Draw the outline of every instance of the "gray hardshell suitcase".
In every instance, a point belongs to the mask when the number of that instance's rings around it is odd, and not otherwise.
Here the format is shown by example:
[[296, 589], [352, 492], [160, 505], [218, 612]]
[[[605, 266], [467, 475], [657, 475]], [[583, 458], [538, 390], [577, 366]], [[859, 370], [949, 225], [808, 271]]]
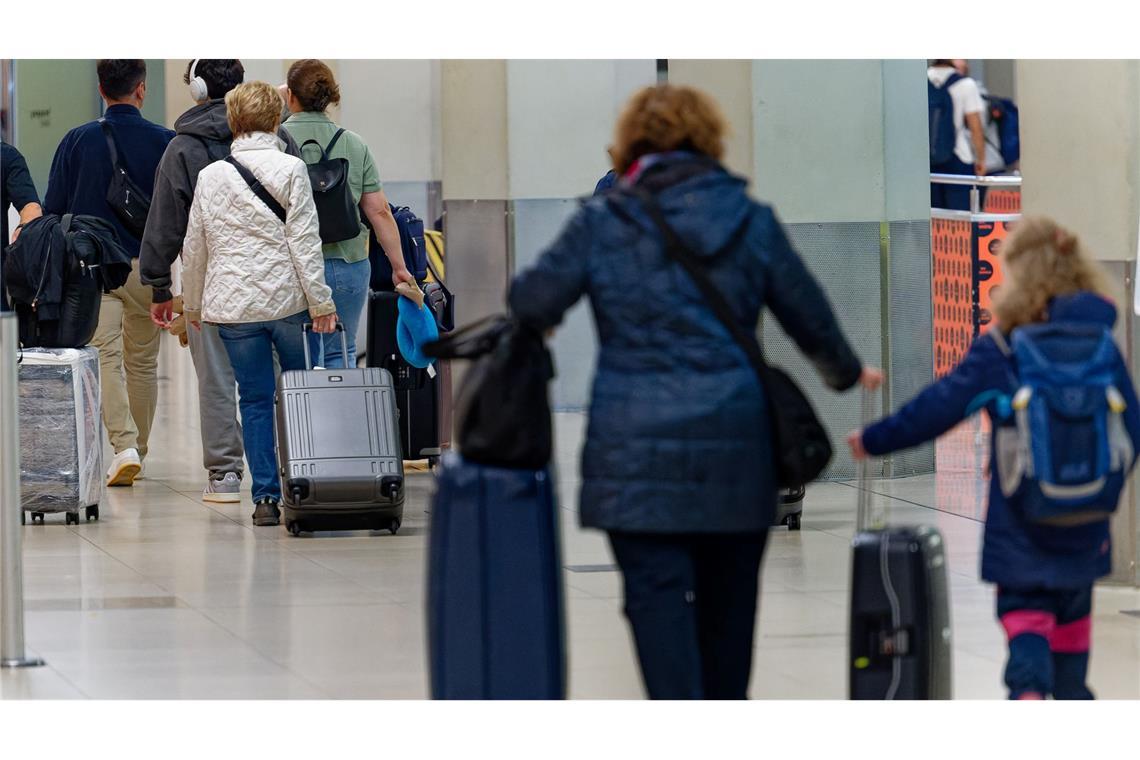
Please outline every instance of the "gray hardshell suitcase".
[[[276, 443], [286, 528], [294, 535], [313, 530], [386, 529], [395, 534], [401, 525], [405, 497], [403, 459], [399, 441], [395, 390], [390, 373], [380, 368], [289, 371], [281, 373], [276, 396]], [[305, 352], [307, 365], [311, 365], [306, 334]], [[342, 340], [346, 343], [342, 325], [338, 325]]]
[[[883, 509], [872, 510], [867, 474], [867, 461], [859, 463], [857, 532], [853, 540], [849, 643], [849, 696], [857, 700], [943, 700], [952, 698], [951, 629], [944, 543], [938, 530], [930, 526], [889, 526]], [[864, 397], [864, 429], [870, 419], [870, 399]]]

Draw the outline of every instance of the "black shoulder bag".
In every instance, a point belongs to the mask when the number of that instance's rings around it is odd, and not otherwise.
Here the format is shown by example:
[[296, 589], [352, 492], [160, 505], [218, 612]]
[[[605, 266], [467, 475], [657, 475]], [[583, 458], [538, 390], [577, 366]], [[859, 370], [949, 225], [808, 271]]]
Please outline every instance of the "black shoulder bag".
[[329, 158], [329, 154], [345, 130], [340, 127], [326, 147], [322, 148], [316, 140], [306, 140], [300, 147], [302, 155], [306, 146], [313, 144], [321, 151], [320, 160], [310, 164], [306, 162], [319, 221], [319, 230], [322, 243], [328, 244], [356, 238], [361, 232], [360, 214], [349, 183], [349, 161], [345, 158]]
[[828, 465], [833, 453], [828, 434], [808, 399], [790, 376], [780, 369], [767, 364], [760, 344], [755, 335], [741, 326], [733, 315], [731, 308], [708, 275], [699, 259], [668, 224], [651, 194], [642, 188], [634, 188], [633, 192], [640, 200], [663, 236], [667, 255], [684, 268], [701, 292], [709, 306], [747, 356], [765, 393], [772, 430], [772, 444], [778, 485], [788, 488], [796, 488], [816, 479]]
[[275, 215], [282, 223], [286, 223], [287, 214], [285, 209], [269, 192], [247, 167], [243, 165], [231, 155], [223, 159], [236, 169], [241, 177], [255, 194]]
[[121, 161], [111, 125], [103, 118], [99, 122], [107, 144], [112, 164], [112, 175], [106, 195], [106, 201], [119, 221], [139, 241], [143, 237], [151, 199], [130, 177]]

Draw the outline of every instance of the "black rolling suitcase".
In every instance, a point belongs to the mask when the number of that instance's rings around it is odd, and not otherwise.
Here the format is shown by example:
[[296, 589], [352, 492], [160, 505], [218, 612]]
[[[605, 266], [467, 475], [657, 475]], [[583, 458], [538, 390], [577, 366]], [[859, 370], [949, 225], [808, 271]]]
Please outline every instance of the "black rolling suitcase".
[[[397, 421], [396, 400], [391, 375], [382, 368], [288, 371], [281, 374], [275, 399], [276, 415], [275, 436], [286, 528], [294, 535], [313, 530], [384, 529], [396, 534], [402, 520], [405, 497], [403, 459], [396, 427]], [[306, 335], [305, 348], [306, 363], [311, 365]], [[337, 325], [345, 345], [344, 325]]]
[[367, 333], [367, 366], [385, 368], [393, 377], [399, 415], [399, 432], [402, 449], [409, 460], [426, 459], [433, 465], [437, 463], [443, 451], [450, 447], [451, 415], [451, 382], [450, 363], [441, 359], [428, 369], [419, 369], [408, 364], [400, 354], [396, 338], [399, 294], [388, 291], [374, 291], [369, 294]]
[[[898, 699], [951, 699], [951, 627], [943, 540], [939, 532], [931, 526], [889, 527], [882, 509], [871, 515], [871, 496], [868, 487], [866, 459], [859, 466], [857, 532], [853, 541], [849, 643], [849, 698], [869, 700]], [[864, 397], [864, 427], [870, 420], [870, 400]]]
[[433, 699], [563, 699], [566, 691], [565, 632], [557, 510], [550, 468], [535, 470], [484, 466], [448, 453], [440, 472], [432, 507], [429, 546], [427, 615], [431, 690]]

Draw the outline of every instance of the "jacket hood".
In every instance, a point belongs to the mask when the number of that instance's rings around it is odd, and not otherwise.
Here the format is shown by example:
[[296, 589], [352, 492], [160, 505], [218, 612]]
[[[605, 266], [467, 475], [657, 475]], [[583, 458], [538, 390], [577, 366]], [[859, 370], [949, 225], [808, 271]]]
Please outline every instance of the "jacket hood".
[[[746, 181], [730, 173], [715, 161], [690, 154], [672, 154], [661, 159], [637, 178], [636, 185], [645, 188], [653, 194], [667, 221], [685, 243], [699, 256], [713, 256], [726, 248], [748, 222], [754, 205], [746, 193]], [[653, 222], [639, 200], [627, 190], [628, 179], [620, 179], [616, 189], [604, 197], [624, 215], [635, 220], [645, 229], [653, 229]]]
[[197, 105], [185, 112], [176, 120], [175, 131], [179, 134], [193, 135], [204, 138], [228, 143], [233, 137], [227, 120], [225, 100], [218, 98]]
[[1049, 321], [1072, 322], [1101, 324], [1110, 328], [1114, 326], [1117, 318], [1117, 310], [1114, 304], [1098, 294], [1086, 291], [1055, 297], [1049, 304]]

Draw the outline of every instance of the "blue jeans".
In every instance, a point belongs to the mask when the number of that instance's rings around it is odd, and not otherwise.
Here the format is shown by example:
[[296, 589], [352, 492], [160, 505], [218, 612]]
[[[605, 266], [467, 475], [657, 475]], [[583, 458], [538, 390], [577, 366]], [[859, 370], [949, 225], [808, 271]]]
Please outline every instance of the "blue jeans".
[[307, 311], [289, 317], [270, 321], [219, 325], [219, 331], [237, 380], [245, 453], [252, 478], [254, 502], [267, 497], [279, 501], [281, 496], [274, 436], [274, 398], [276, 385], [273, 358], [275, 349], [282, 371], [305, 369], [304, 348], [302, 326], [309, 318]]
[[341, 337], [338, 332], [322, 335], [314, 334], [309, 338], [314, 364], [328, 368], [350, 368], [356, 366], [356, 338], [362, 312], [367, 302], [371, 271], [368, 259], [351, 264], [341, 259], [325, 259], [325, 279], [331, 290], [337, 310], [339, 322], [344, 325], [349, 354], [348, 360], [343, 356]]

